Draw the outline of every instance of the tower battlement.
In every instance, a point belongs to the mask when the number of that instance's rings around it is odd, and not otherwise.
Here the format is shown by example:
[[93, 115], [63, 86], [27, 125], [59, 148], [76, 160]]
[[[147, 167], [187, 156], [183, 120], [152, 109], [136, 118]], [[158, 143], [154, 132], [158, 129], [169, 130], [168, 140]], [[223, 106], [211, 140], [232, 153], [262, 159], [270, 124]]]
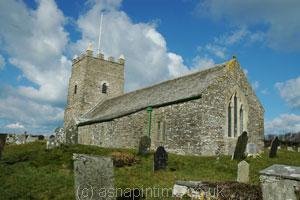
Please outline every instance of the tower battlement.
[[84, 57], [88, 56], [89, 57], [95, 58], [96, 59], [100, 59], [104, 61], [112, 62], [112, 63], [124, 65], [125, 63], [125, 59], [123, 55], [120, 55], [120, 56], [116, 61], [115, 58], [111, 56], [105, 57], [104, 54], [101, 53], [97, 54], [93, 54], [95, 53], [91, 50], [87, 50], [87, 51], [83, 53], [78, 56], [75, 56], [72, 60], [72, 64], [75, 64], [80, 61], [84, 59]]

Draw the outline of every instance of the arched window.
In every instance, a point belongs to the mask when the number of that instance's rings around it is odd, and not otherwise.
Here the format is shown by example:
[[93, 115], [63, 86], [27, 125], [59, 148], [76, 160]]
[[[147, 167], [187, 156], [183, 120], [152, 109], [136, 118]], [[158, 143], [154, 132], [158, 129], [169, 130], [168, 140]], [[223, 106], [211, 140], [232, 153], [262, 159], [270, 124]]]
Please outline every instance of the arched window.
[[242, 115], [244, 115], [243, 111], [244, 113], [243, 109], [243, 105], [241, 105], [240, 112], [240, 134], [242, 134], [244, 130], [242, 129], [244, 129], [243, 124], [244, 118], [243, 120], [244, 116]]
[[238, 136], [237, 135], [237, 122], [238, 124], [237, 116], [238, 112], [237, 107], [237, 97], [235, 94], [234, 99], [234, 137]]
[[242, 93], [235, 92], [231, 97], [228, 102], [226, 110], [227, 112], [227, 117], [226, 121], [227, 125], [226, 127], [228, 132], [226, 133], [228, 137], [237, 137], [242, 134], [243, 131], [247, 131], [247, 125], [248, 117], [247, 112], [248, 114], [248, 109], [247, 102], [245, 96], [244, 97]]
[[107, 94], [107, 88], [108, 88], [106, 83], [103, 83], [102, 86], [102, 92], [103, 94]]
[[77, 92], [77, 85], [75, 85], [74, 88], [74, 94], [78, 93]]
[[231, 110], [232, 108], [231, 103], [229, 103], [228, 108], [228, 137], [231, 137], [232, 128], [231, 123], [232, 125], [232, 121], [231, 114], [232, 116]]

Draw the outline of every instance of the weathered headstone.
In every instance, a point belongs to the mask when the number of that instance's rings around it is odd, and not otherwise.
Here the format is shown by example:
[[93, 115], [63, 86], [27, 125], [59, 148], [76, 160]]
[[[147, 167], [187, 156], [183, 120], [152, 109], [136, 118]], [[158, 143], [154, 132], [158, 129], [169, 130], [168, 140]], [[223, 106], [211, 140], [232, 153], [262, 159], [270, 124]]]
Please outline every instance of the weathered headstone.
[[238, 138], [235, 149], [233, 157], [233, 159], [237, 160], [241, 160], [245, 158], [245, 152], [248, 140], [247, 132], [245, 130]]
[[278, 146], [280, 145], [280, 141], [279, 141], [278, 137], [276, 137], [272, 140], [271, 147], [269, 154], [269, 158], [273, 158], [276, 157], [277, 153]]
[[113, 162], [111, 158], [107, 157], [95, 156], [86, 155], [82, 154], [73, 154], [74, 166], [75, 191], [76, 200], [88, 199], [93, 200], [110, 200], [115, 199], [114, 184], [113, 166]]
[[156, 151], [154, 155], [154, 171], [162, 169], [166, 169], [167, 165], [168, 157], [168, 155], [165, 149], [163, 148], [165, 147], [159, 146]]
[[46, 149], [52, 149], [58, 146], [59, 146], [59, 144], [56, 140], [56, 139], [54, 135], [52, 135], [48, 138], [50, 139], [46, 142]]
[[150, 137], [146, 136], [142, 136], [144, 137], [141, 137], [139, 145], [139, 154], [141, 155], [145, 155], [149, 153], [149, 150], [151, 145], [151, 141]]
[[294, 147], [288, 146], [287, 149], [289, 151], [294, 151], [293, 148]]
[[2, 150], [3, 152], [4, 148], [6, 141], [7, 134], [0, 134], [0, 160], [2, 156]]
[[256, 144], [252, 143], [248, 143], [246, 148], [246, 152], [247, 156], [254, 156], [255, 157], [258, 153], [258, 149]]
[[275, 164], [261, 171], [260, 172], [260, 180], [263, 197], [263, 200], [268, 200], [272, 199], [277, 200], [299, 200], [300, 198], [299, 194], [300, 178], [300, 167], [294, 166], [281, 165]]
[[237, 180], [237, 182], [246, 183], [250, 182], [249, 181], [249, 164], [245, 161], [241, 161], [238, 165]]

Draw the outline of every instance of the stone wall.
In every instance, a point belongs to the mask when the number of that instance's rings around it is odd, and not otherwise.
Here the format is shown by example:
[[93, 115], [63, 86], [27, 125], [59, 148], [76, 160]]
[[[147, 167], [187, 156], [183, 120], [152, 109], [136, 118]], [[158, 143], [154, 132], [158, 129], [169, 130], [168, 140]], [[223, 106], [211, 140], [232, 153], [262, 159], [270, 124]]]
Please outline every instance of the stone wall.
[[[228, 102], [233, 93], [237, 90], [244, 95], [243, 103], [249, 108], [245, 112], [247, 123], [246, 130], [249, 136], [249, 142], [258, 144], [262, 149], [263, 127], [263, 115], [264, 111], [238, 63], [234, 60], [228, 63], [221, 76], [220, 76], [202, 92], [201, 98], [161, 107], [153, 108], [151, 120], [151, 128], [152, 150], [160, 145], [164, 145], [168, 152], [180, 154], [213, 155], [220, 153], [225, 154], [232, 154], [235, 145], [237, 137], [233, 138], [228, 137], [227, 132], [227, 108]], [[137, 148], [140, 136], [148, 134], [148, 114], [146, 110], [142, 110], [133, 114], [105, 122], [97, 123], [78, 127], [79, 139], [79, 143], [83, 144], [94, 145], [105, 147], [130, 148]]]
[[[77, 143], [77, 131], [76, 122], [78, 118], [88, 111], [94, 107], [97, 103], [102, 102], [109, 98], [112, 98], [119, 95], [122, 95], [124, 91], [124, 60], [112, 61], [114, 60], [106, 60], [101, 56], [93, 56], [93, 52], [88, 50], [87, 52], [78, 58], [73, 60], [72, 67], [72, 73], [69, 82], [68, 91], [67, 106], [65, 110], [64, 121], [64, 127], [66, 136], [66, 143]], [[101, 92], [102, 83], [106, 83], [108, 87], [106, 94]]]

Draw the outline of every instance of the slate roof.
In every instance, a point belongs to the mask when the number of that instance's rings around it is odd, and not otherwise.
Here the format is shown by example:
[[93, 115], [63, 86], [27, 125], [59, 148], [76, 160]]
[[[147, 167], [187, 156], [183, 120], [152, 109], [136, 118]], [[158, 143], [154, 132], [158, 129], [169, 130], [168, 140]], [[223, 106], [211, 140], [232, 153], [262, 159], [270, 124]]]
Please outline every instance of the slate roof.
[[175, 103], [189, 100], [194, 99], [201, 98], [202, 91], [208, 87], [212, 83], [214, 79], [218, 77], [224, 73], [224, 70], [222, 70], [226, 65], [226, 63], [222, 63], [208, 69], [196, 72], [183, 76], [156, 84], [152, 86], [130, 92], [107, 100], [101, 103], [96, 104], [94, 108], [93, 108], [81, 117], [77, 123], [79, 126], [99, 122], [107, 121], [134, 113], [141, 110], [145, 109], [148, 107], [158, 107]]

